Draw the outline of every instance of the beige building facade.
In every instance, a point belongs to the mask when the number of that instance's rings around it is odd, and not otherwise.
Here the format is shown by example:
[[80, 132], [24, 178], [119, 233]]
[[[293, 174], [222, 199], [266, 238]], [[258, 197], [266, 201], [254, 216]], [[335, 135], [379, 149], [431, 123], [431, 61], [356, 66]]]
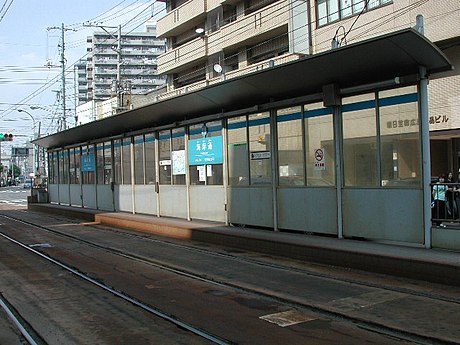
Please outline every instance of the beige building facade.
[[[166, 4], [167, 14], [158, 21], [158, 35], [167, 40], [167, 51], [158, 58], [159, 72], [167, 75], [167, 91], [158, 97], [159, 100], [183, 94], [215, 83], [330, 50], [334, 40], [337, 46], [342, 46], [406, 28], [416, 26], [417, 15], [423, 15], [425, 36], [437, 45], [455, 66], [460, 66], [460, 3], [455, 0], [325, 0], [297, 1], [293, 0], [263, 1], [242, 1], [168, 0]], [[460, 169], [460, 73], [458, 68], [430, 80], [429, 93], [430, 128], [433, 176]], [[385, 130], [397, 134], [403, 131], [411, 131], [412, 119], [400, 119], [386, 123]], [[369, 134], [369, 130], [363, 129], [362, 135]], [[366, 121], [360, 121], [359, 126], [365, 126]], [[369, 56], [362, 59], [373, 59]]]

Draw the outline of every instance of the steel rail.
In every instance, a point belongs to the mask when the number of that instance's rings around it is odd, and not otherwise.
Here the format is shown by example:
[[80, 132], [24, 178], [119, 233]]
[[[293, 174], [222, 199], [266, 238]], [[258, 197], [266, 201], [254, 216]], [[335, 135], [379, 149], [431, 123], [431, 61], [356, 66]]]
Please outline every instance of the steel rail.
[[1, 232], [0, 231], [0, 236], [8, 240], [54, 264], [90, 283], [97, 286], [102, 289], [152, 314], [165, 320], [170, 322], [199, 336], [214, 343], [221, 345], [230, 345], [232, 342], [213, 335], [190, 324], [151, 306], [147, 305], [132, 297], [106, 285], [104, 283], [100, 282], [57, 260], [43, 253], [38, 251], [23, 243]]

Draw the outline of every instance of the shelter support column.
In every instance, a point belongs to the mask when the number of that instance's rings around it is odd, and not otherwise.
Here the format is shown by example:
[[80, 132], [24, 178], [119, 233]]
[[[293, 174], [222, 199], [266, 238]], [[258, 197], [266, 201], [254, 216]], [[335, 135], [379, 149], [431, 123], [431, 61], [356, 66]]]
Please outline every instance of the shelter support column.
[[131, 178], [131, 189], [132, 207], [132, 213], [135, 214], [135, 160], [134, 145], [133, 138], [131, 138], [130, 149], [130, 154], [131, 158], [130, 162]]
[[419, 87], [420, 101], [420, 124], [422, 152], [422, 168], [423, 190], [424, 229], [424, 242], [425, 248], [429, 249], [432, 245], [431, 240], [431, 189], [430, 185], [431, 179], [431, 169], [430, 146], [429, 123], [428, 98], [428, 78], [426, 69], [423, 65], [419, 67], [420, 79]]
[[270, 114], [270, 125], [271, 129], [270, 144], [272, 172], [272, 181], [273, 219], [273, 225], [274, 231], [279, 231], [278, 226], [278, 195], [279, 173], [278, 164], [277, 141], [278, 134], [277, 131], [277, 124], [276, 111], [272, 110]]
[[336, 187], [337, 209], [337, 233], [339, 239], [343, 238], [343, 222], [342, 203], [343, 181], [343, 132], [342, 128], [341, 107], [337, 105], [333, 107], [334, 140], [335, 146], [335, 165]]

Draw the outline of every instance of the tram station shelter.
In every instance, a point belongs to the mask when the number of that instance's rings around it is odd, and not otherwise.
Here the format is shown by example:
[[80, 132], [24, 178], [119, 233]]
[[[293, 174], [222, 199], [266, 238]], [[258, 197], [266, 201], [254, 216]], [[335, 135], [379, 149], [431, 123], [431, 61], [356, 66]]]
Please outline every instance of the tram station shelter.
[[47, 150], [49, 167], [49, 200], [53, 203], [101, 210], [213, 221], [279, 231], [288, 231], [346, 238], [357, 238], [418, 246], [460, 249], [460, 232], [431, 227], [430, 164], [427, 85], [430, 76], [453, 69], [451, 64], [439, 49], [414, 29], [405, 29], [231, 79], [136, 109], [37, 139], [33, 142]]

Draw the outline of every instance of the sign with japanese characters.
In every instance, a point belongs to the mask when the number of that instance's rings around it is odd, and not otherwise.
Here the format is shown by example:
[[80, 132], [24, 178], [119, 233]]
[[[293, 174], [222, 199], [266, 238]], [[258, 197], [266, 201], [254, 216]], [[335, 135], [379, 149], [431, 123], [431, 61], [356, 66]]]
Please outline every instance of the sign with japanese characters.
[[222, 136], [216, 136], [214, 137], [210, 137], [192, 140], [189, 141], [189, 164], [192, 165], [223, 164], [223, 157]]
[[314, 151], [314, 166], [315, 170], [325, 170], [325, 152], [323, 148], [319, 148]]
[[179, 150], [177, 151], [173, 151], [172, 154], [172, 167], [173, 175], [183, 175], [186, 173], [185, 154], [185, 150]]
[[84, 172], [94, 172], [95, 170], [95, 156], [96, 155], [92, 154], [81, 155], [81, 171]]

